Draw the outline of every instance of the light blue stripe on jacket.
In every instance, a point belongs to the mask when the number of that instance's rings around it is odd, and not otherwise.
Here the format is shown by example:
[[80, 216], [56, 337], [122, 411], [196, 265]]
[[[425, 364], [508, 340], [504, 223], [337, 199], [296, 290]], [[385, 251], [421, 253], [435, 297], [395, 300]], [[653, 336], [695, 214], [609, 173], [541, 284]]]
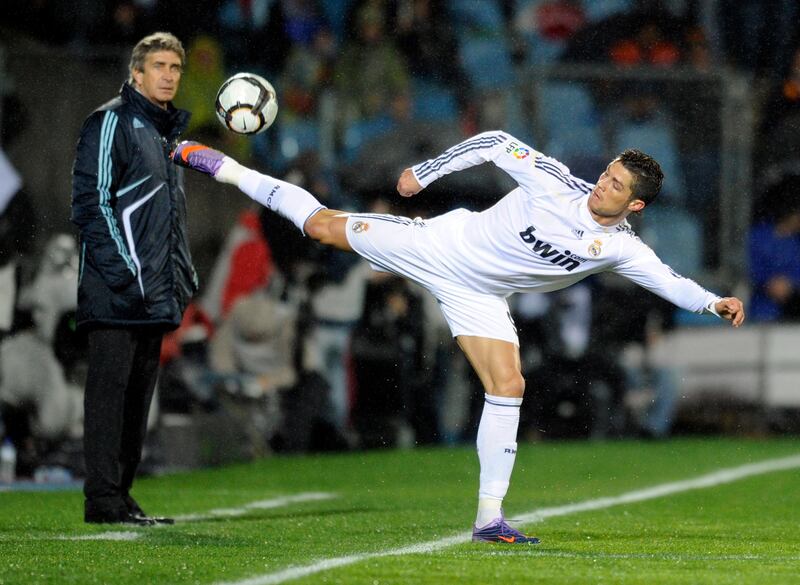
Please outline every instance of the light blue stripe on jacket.
[[132, 274], [136, 275], [137, 271], [121, 237], [117, 223], [110, 205], [110, 189], [112, 177], [112, 149], [114, 134], [119, 118], [114, 112], [107, 111], [102, 122], [99, 145], [98, 160], [98, 181], [97, 188], [99, 195], [99, 207], [105, 219], [111, 236], [116, 245], [119, 252]]
[[118, 199], [122, 197], [126, 194], [140, 185], [150, 178], [153, 175], [147, 175], [141, 179], [121, 189], [116, 192], [116, 198]]

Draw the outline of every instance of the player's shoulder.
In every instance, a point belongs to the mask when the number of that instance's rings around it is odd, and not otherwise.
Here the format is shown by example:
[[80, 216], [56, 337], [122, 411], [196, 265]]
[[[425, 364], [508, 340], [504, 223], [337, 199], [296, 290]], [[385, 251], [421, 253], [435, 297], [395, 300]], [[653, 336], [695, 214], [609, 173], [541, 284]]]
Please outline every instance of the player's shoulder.
[[620, 223], [615, 226], [615, 233], [620, 234], [625, 237], [630, 238], [641, 243], [643, 243], [630, 224], [626, 219]]
[[471, 136], [461, 142], [453, 148], [463, 149], [466, 145], [485, 148], [493, 148], [513, 141], [520, 142], [514, 138], [511, 134], [502, 130], [487, 130]]
[[643, 240], [639, 236], [627, 220], [623, 220], [622, 223], [615, 225], [613, 234], [619, 243], [620, 241], [621, 257], [629, 259], [644, 259], [655, 255], [654, 250]]
[[530, 162], [533, 166], [537, 166], [540, 162], [558, 170], [562, 174], [572, 176], [568, 167], [558, 160], [543, 153], [524, 140], [515, 136], [508, 132], [501, 130], [494, 130], [481, 133], [473, 137], [472, 140], [480, 140], [485, 142], [489, 142], [505, 151], [505, 154], [519, 161]]
[[540, 152], [535, 152], [532, 160], [534, 169], [552, 181], [575, 192], [578, 196], [584, 196], [589, 194], [593, 188], [594, 184], [575, 176], [567, 165], [552, 157]]

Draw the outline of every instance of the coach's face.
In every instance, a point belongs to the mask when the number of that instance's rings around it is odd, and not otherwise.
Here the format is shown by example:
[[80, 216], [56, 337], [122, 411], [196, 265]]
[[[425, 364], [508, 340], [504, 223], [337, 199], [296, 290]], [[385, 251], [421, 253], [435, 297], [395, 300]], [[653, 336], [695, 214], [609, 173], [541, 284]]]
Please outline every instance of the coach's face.
[[595, 187], [590, 194], [588, 204], [590, 211], [597, 222], [603, 225], [611, 225], [622, 220], [631, 212], [640, 211], [646, 206], [643, 201], [634, 197], [632, 191], [634, 180], [633, 176], [617, 158], [608, 165], [605, 172], [601, 174]]
[[135, 88], [150, 101], [157, 106], [166, 109], [168, 103], [173, 100], [177, 92], [182, 72], [182, 62], [180, 56], [171, 50], [149, 52], [146, 56], [142, 70], [134, 70], [133, 75]]

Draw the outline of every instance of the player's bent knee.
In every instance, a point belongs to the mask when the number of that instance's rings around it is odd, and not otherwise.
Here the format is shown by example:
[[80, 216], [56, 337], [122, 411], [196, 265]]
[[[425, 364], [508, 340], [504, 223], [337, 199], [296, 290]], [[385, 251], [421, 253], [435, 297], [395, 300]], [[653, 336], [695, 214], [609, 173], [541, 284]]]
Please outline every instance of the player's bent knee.
[[304, 226], [304, 232], [308, 237], [325, 245], [329, 245], [345, 251], [352, 251], [346, 236], [346, 228], [347, 218], [339, 211], [324, 209], [315, 214], [307, 220]]
[[326, 238], [329, 238], [330, 232], [329, 225], [330, 219], [318, 212], [308, 219], [305, 224], [303, 229], [307, 236], [314, 240], [325, 243]]
[[316, 241], [321, 241], [324, 236], [323, 235], [324, 227], [317, 222], [313, 222], [313, 218], [307, 221], [303, 228], [304, 231], [307, 236]]
[[525, 389], [525, 380], [519, 371], [495, 380], [494, 382], [491, 394], [499, 396], [512, 397], [522, 397]]

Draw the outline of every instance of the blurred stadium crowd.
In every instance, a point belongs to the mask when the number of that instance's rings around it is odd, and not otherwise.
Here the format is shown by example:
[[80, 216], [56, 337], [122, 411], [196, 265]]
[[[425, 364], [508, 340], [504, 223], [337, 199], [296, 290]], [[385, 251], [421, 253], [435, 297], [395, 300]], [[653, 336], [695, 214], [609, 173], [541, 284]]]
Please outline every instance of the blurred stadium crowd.
[[[753, 321], [781, 323], [800, 320], [800, 59], [798, 2], [739, 0], [196, 0], [192, 3], [156, 0], [113, 0], [82, 2], [37, 0], [3, 6], [2, 29], [47, 46], [92, 54], [109, 48], [122, 53], [148, 32], [168, 29], [184, 41], [188, 60], [176, 105], [194, 112], [187, 137], [208, 142], [264, 171], [306, 187], [331, 207], [427, 216], [457, 206], [484, 207], [510, 187], [507, 179], [484, 167], [453, 176], [410, 202], [397, 203], [393, 187], [402, 168], [435, 155], [474, 132], [500, 127], [568, 165], [576, 175], [593, 181], [616, 152], [632, 145], [656, 156], [668, 176], [660, 202], [634, 225], [665, 261], [687, 277], [715, 271], [723, 261], [717, 231], [725, 208], [719, 190], [724, 154], [718, 87], [706, 84], [716, 70], [729, 69], [747, 77], [755, 106], [752, 142], [751, 232], [739, 234], [748, 256], [744, 274], [719, 278], [719, 293], [742, 287]], [[153, 468], [197, 465], [279, 451], [325, 450], [458, 442], [474, 438], [481, 388], [454, 347], [434, 299], [404, 280], [372, 273], [359, 258], [315, 246], [285, 221], [239, 202], [241, 213], [200, 271], [203, 286], [181, 325], [165, 342], [148, 462]], [[674, 326], [717, 325], [709, 316], [700, 321], [619, 280], [595, 279], [551, 295], [519, 295], [513, 304], [528, 382], [520, 431], [522, 438], [667, 436], [676, 429], [681, 373], [647, 356]], [[21, 473], [52, 464], [80, 472], [81, 397], [85, 370], [84, 349], [72, 323], [79, 256], [72, 234], [46, 235], [36, 228], [39, 213], [11, 159], [0, 152], [0, 267], [3, 305], [0, 309], [0, 404], [4, 432], [19, 446]], [[214, 95], [228, 74], [251, 70], [273, 81], [281, 107], [275, 127], [251, 139], [232, 136], [216, 121]], [[3, 150], [25, 131], [27, 118], [40, 115], [7, 91], [2, 108]], [[642, 74], [598, 79], [595, 66]], [[533, 71], [540, 75], [534, 92], [521, 91]], [[552, 74], [562, 69], [577, 72], [570, 80]], [[286, 419], [303, 422], [286, 429]]]

